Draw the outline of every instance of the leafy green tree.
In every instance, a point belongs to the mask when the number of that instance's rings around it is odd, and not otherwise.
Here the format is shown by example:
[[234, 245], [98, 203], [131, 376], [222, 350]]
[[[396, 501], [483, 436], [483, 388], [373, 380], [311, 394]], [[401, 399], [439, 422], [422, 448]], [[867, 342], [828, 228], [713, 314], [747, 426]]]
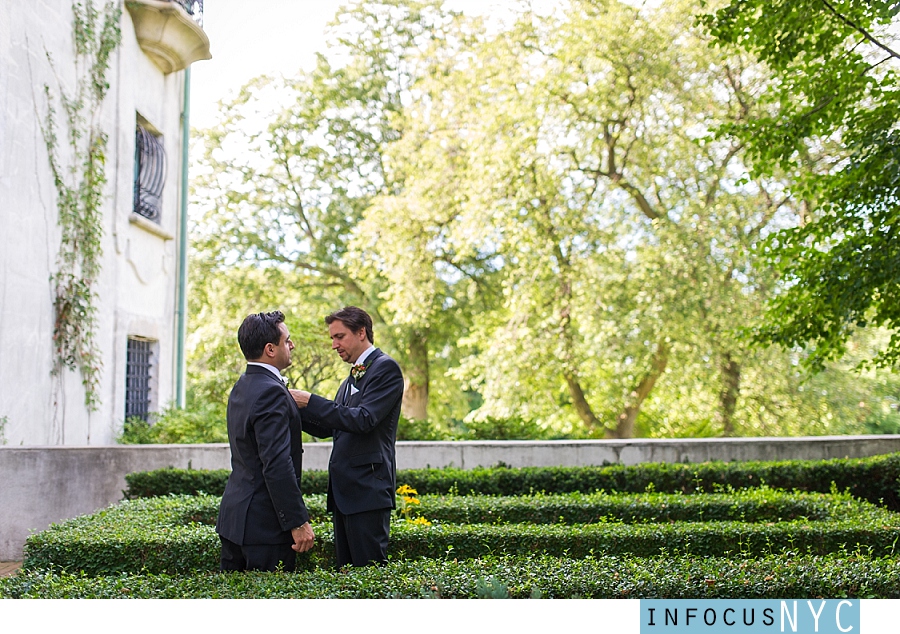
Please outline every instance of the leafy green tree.
[[[400, 360], [407, 381], [403, 408], [407, 417], [425, 419], [427, 412], [431, 357], [447, 345], [441, 337], [454, 329], [444, 327], [431, 305], [392, 305], [391, 280], [381, 275], [382, 268], [361, 250], [349, 248], [364, 211], [376, 196], [403, 188], [384, 167], [383, 148], [400, 137], [399, 116], [419, 75], [420, 55], [441, 45], [444, 26], [455, 14], [441, 12], [439, 2], [387, 0], [380, 2], [354, 2], [339, 12], [329, 34], [329, 51], [319, 56], [315, 70], [283, 83], [262, 78], [248, 85], [233, 103], [226, 105], [221, 125], [204, 133], [205, 148], [198, 181], [204, 212], [196, 231], [198, 249], [204, 257], [226, 265], [241, 261], [254, 261], [263, 266], [293, 269], [296, 283], [312, 291], [325, 314], [341, 304], [358, 304], [372, 314], [378, 336], [388, 338], [386, 348]], [[253, 127], [264, 99], [275, 95], [283, 106], [268, 115], [262, 128]], [[414, 258], [404, 259], [405, 269], [414, 270]]]
[[[242, 364], [228, 324], [253, 310], [283, 308], [296, 342], [297, 384], [333, 391], [341, 370], [323, 335], [321, 317], [338, 305], [355, 302], [374, 314], [379, 345], [398, 356], [408, 382], [400, 431], [402, 439], [769, 435], [896, 429], [895, 381], [878, 372], [856, 380], [840, 365], [809, 379], [807, 351], [748, 345], [740, 330], [760, 326], [766, 304], [779, 289], [778, 271], [759, 259], [759, 244], [780, 228], [800, 225], [821, 212], [820, 193], [788, 189], [801, 173], [826, 173], [839, 137], [805, 145], [800, 159], [751, 172], [745, 160], [757, 157], [752, 138], [712, 134], [726, 124], [737, 132], [778, 113], [781, 79], [737, 52], [722, 56], [695, 21], [696, 1], [682, 0], [651, 7], [612, 0], [565, 2], [549, 13], [535, 13], [528, 3], [508, 4], [503, 18], [491, 20], [446, 11], [436, 2], [390, 0], [374, 3], [355, 2], [339, 14], [317, 68], [290, 81], [257, 80], [225, 107], [221, 126], [205, 132], [196, 245], [191, 345], [192, 399], [221, 404]], [[858, 359], [881, 341], [874, 338], [850, 340]], [[258, 124], [264, 96], [275, 96], [281, 105]]]
[[[742, 139], [752, 154], [756, 171], [763, 174], [779, 169], [795, 171], [803, 175], [793, 187], [793, 195], [810, 203], [810, 212], [798, 226], [774, 235], [765, 253], [782, 275], [781, 291], [773, 300], [765, 323], [757, 331], [757, 339], [790, 347], [812, 346], [805, 362], [816, 370], [844, 354], [853, 331], [868, 326], [882, 327], [893, 333], [873, 357], [875, 365], [894, 368], [900, 358], [900, 266], [900, 245], [897, 222], [900, 200], [900, 103], [897, 81], [898, 55], [889, 28], [900, 8], [894, 0], [735, 0], [700, 18], [722, 45], [744, 49], [771, 68], [779, 80], [765, 98], [770, 108], [727, 131]], [[817, 170], [808, 169], [808, 154], [824, 143], [832, 144], [828, 161]]]
[[[565, 14], [538, 17], [525, 8], [510, 27], [489, 36], [469, 24], [466, 34], [475, 34], [470, 54], [418, 85], [423, 95], [407, 111], [403, 138], [389, 148], [390, 164], [404, 173], [404, 191], [375, 205], [394, 220], [397, 248], [416, 248], [420, 263], [406, 280], [412, 295], [440, 278], [441, 266], [471, 258], [465, 269], [477, 290], [490, 295], [470, 334], [462, 340], [469, 353], [456, 373], [485, 398], [475, 419], [539, 419], [558, 434], [632, 436], [643, 404], [666, 374], [673, 354], [705, 358], [718, 433], [736, 434], [744, 346], [732, 332], [735, 320], [757, 314], [771, 279], [752, 264], [751, 247], [778, 214], [788, 213], [778, 179], [758, 179], [744, 186], [739, 144], [707, 139], [712, 122], [744, 115], [752, 103], [751, 69], [715, 59], [692, 27], [688, 4], [648, 11], [617, 2], [571, 2]], [[388, 239], [378, 241], [382, 249], [393, 249]]]
[[188, 340], [188, 360], [189, 400], [199, 408], [213, 405], [223, 421], [228, 396], [235, 381], [245, 368], [246, 362], [237, 343], [237, 330], [246, 315], [260, 311], [282, 310], [295, 347], [292, 356], [292, 364], [284, 373], [290, 384], [310, 389], [334, 390], [342, 378], [341, 363], [330, 347], [318, 303], [310, 301], [310, 293], [302, 284], [302, 278], [292, 271], [275, 268], [261, 269], [249, 266], [232, 266], [225, 268], [205, 268], [201, 262], [195, 262], [192, 275], [189, 303], [191, 330]]

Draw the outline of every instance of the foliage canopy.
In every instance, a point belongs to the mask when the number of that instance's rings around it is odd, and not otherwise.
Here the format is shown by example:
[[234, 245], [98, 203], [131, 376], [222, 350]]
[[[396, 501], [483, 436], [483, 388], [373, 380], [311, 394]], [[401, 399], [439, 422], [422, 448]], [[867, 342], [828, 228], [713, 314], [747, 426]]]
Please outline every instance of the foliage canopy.
[[[900, 9], [894, 0], [737, 0], [700, 19], [721, 44], [741, 47], [766, 64], [779, 80], [765, 97], [766, 113], [748, 122], [725, 128], [746, 142], [756, 171], [788, 170], [799, 174], [793, 192], [805, 201], [809, 213], [798, 227], [779, 232], [768, 241], [764, 253], [781, 273], [783, 291], [773, 301], [764, 324], [756, 330], [758, 340], [792, 347], [813, 345], [806, 363], [817, 370], [844, 354], [853, 331], [870, 325], [885, 328], [894, 333], [874, 358], [874, 364], [894, 368], [900, 359], [900, 245], [897, 220], [900, 207], [900, 99], [897, 71], [900, 60], [888, 28]], [[826, 160], [811, 162], [811, 155], [822, 145], [830, 149]]]

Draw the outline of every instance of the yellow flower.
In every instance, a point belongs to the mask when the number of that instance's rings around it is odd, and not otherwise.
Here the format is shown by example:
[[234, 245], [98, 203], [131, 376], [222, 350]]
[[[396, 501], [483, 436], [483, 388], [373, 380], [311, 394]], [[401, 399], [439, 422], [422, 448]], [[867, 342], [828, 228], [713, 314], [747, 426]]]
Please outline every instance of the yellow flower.
[[430, 526], [433, 524], [425, 518], [420, 516], [410, 521], [411, 524], [415, 524], [425, 526]]
[[399, 487], [396, 492], [401, 495], [417, 495], [417, 491], [408, 485], [404, 484]]

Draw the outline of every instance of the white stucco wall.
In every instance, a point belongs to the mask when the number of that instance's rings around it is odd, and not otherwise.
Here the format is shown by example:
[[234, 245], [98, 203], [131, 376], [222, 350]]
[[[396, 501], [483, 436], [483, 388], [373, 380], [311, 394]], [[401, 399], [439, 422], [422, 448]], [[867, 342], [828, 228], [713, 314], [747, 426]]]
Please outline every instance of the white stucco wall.
[[[79, 373], [66, 371], [59, 382], [52, 377], [54, 319], [50, 275], [55, 269], [60, 233], [57, 222], [56, 196], [40, 126], [48, 109], [43, 87], [49, 84], [60, 120], [59, 85], [70, 95], [76, 88], [71, 0], [36, 0], [0, 3], [0, 149], [0, 405], [1, 442], [11, 445], [102, 445], [112, 443], [124, 420], [126, 345], [130, 335], [155, 339], [152, 409], [159, 409], [173, 400], [175, 315], [177, 267], [176, 239], [179, 223], [181, 159], [181, 115], [184, 85], [184, 71], [164, 75], [138, 45], [130, 15], [123, 7], [120, 25], [123, 42], [112, 55], [107, 77], [110, 87], [97, 119], [108, 136], [106, 197], [103, 209], [102, 272], [97, 284], [99, 314], [96, 338], [102, 357], [99, 411], [87, 412]], [[135, 125], [138, 112], [163, 135], [167, 164], [159, 231], [150, 231], [132, 221], [135, 137]], [[60, 146], [63, 151], [68, 147], [60, 129]]]

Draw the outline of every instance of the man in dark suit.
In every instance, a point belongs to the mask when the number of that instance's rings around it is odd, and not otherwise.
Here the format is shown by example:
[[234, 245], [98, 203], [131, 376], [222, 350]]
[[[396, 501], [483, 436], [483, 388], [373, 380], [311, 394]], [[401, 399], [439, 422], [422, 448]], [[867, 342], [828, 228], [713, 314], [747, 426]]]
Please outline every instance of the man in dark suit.
[[238, 343], [248, 363], [246, 371], [235, 384], [228, 401], [227, 422], [232, 468], [223, 496], [216, 526], [221, 542], [221, 571], [294, 569], [297, 552], [304, 552], [313, 547], [314, 534], [309, 523], [309, 515], [301, 494], [302, 446], [300, 414], [279, 373], [291, 364], [293, 345], [281, 311], [248, 315], [238, 330]]
[[329, 465], [327, 508], [333, 515], [334, 539], [338, 567], [386, 564], [391, 512], [395, 507], [396, 469], [395, 445], [404, 385], [400, 367], [391, 357], [373, 346], [372, 318], [361, 309], [350, 305], [325, 317], [334, 349], [351, 368], [350, 376], [341, 384], [334, 401], [303, 391], [292, 391], [295, 401], [303, 410], [304, 430], [318, 437], [333, 436], [333, 447]]

